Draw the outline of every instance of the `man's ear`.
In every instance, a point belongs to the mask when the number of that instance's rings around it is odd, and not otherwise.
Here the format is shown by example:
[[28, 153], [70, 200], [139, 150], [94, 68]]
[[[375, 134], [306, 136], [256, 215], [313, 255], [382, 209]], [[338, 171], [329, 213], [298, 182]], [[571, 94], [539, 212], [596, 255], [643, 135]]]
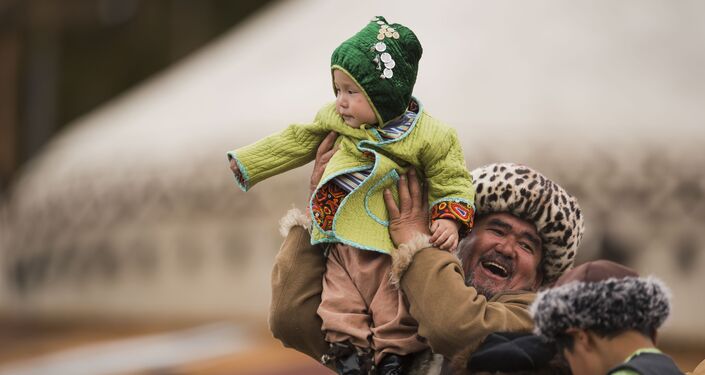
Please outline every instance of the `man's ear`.
[[595, 343], [591, 333], [585, 330], [576, 328], [569, 328], [565, 333], [572, 336], [574, 344], [574, 349], [579, 346], [582, 350], [587, 351], [592, 351], [595, 345]]
[[537, 272], [534, 283], [533, 283], [532, 287], [532, 291], [538, 291], [542, 284], [543, 280], [543, 272]]

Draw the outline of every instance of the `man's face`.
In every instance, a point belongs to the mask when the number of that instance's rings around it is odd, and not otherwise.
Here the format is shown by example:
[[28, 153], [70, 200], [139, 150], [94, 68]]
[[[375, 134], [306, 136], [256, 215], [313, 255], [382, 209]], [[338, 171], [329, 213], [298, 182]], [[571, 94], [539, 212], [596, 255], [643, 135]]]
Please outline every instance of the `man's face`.
[[480, 217], [471, 233], [459, 246], [459, 252], [468, 284], [473, 286], [482, 294], [489, 297], [501, 291], [512, 290], [537, 290], [542, 280], [541, 276], [537, 271], [542, 255], [542, 245], [541, 240], [533, 224], [507, 213], [494, 213]]
[[577, 375], [590, 375], [599, 374], [599, 372], [595, 372], [594, 365], [597, 362], [593, 359], [592, 359], [581, 350], [575, 350], [563, 349], [563, 356], [570, 367], [572, 374]]
[[604, 341], [604, 339], [600, 339], [594, 334], [584, 330], [571, 329], [569, 333], [573, 338], [573, 345], [572, 349], [562, 348], [561, 353], [570, 367], [573, 375], [583, 375], [604, 374], [610, 368], [617, 364], [609, 364], [607, 368], [602, 368], [601, 351], [595, 346], [598, 341]]

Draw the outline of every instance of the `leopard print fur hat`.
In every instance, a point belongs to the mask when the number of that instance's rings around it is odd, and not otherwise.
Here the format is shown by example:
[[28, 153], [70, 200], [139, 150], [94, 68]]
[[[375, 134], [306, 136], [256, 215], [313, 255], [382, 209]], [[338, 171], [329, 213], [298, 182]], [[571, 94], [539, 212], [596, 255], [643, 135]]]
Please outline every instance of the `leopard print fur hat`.
[[471, 172], [476, 190], [475, 202], [477, 215], [501, 212], [507, 212], [534, 224], [543, 243], [543, 286], [553, 282], [562, 274], [573, 265], [577, 250], [584, 232], [584, 223], [583, 216], [577, 201], [560, 186], [537, 171], [528, 167], [511, 163], [498, 163], [477, 168]]

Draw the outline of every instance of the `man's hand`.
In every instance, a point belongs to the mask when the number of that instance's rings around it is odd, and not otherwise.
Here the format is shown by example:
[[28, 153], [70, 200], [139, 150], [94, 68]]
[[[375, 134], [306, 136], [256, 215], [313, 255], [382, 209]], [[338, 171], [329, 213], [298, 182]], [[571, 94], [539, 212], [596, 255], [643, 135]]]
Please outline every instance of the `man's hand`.
[[427, 195], [422, 193], [420, 185], [413, 168], [406, 174], [401, 176], [398, 182], [399, 205], [397, 205], [390, 190], [386, 189], [383, 194], [389, 217], [389, 230], [390, 236], [396, 247], [403, 243], [410, 243], [417, 234], [431, 235], [429, 228], [428, 208]]
[[432, 222], [431, 229], [433, 233], [430, 241], [434, 246], [443, 250], [454, 251], [457, 247], [459, 240], [459, 236], [458, 232], [460, 227], [459, 223], [454, 220], [448, 219], [437, 219]]
[[[334, 146], [337, 138], [338, 134], [334, 132], [330, 132], [322, 141], [317, 150], [316, 156], [313, 169], [310, 180], [309, 200], [314, 193], [322, 177], [326, 167], [333, 155], [338, 150], [338, 146]], [[307, 202], [306, 206], [308, 206]]]

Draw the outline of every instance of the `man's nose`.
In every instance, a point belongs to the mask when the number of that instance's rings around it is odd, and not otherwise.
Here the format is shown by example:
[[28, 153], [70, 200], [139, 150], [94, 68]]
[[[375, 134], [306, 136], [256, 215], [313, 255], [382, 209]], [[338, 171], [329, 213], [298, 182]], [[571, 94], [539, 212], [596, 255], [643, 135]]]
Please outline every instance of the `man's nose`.
[[503, 239], [499, 241], [495, 247], [496, 251], [502, 255], [503, 255], [509, 258], [514, 258], [515, 252], [514, 254], [514, 249], [513, 240], [510, 238], [503, 238]]

